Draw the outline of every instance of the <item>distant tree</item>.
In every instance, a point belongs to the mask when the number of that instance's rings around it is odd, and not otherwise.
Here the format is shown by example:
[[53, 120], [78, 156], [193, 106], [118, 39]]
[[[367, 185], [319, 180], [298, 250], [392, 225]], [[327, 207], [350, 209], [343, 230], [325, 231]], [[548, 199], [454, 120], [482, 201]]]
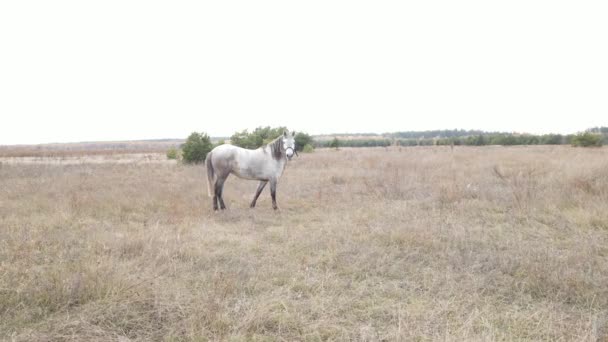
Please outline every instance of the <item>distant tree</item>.
[[310, 153], [314, 152], [314, 148], [311, 144], [307, 144], [303, 146], [302, 152], [306, 153]]
[[296, 150], [301, 151], [303, 151], [305, 146], [307, 145], [311, 145], [312, 147], [313, 142], [313, 138], [308, 134], [300, 132], [295, 135], [295, 138]]
[[420, 131], [413, 131], [399, 132], [391, 133], [390, 137], [394, 138], [409, 139], [432, 138], [441, 138], [462, 137], [466, 137], [476, 135], [485, 134], [489, 134], [479, 130], [463, 130], [455, 129], [453, 130], [442, 130]]
[[588, 132], [580, 133], [572, 137], [571, 142], [572, 146], [579, 147], [583, 147], [602, 146], [602, 137], [601, 135]]
[[434, 140], [432, 139], [418, 139], [418, 142], [417, 142], [419, 146], [430, 146], [434, 144]]
[[338, 149], [340, 145], [340, 141], [335, 137], [334, 138], [329, 145], [330, 148], [333, 148]]
[[280, 127], [272, 128], [268, 126], [266, 127], [260, 127], [256, 128], [253, 132], [248, 132], [248, 130], [237, 132], [231, 136], [231, 143], [234, 145], [250, 149], [255, 149], [275, 139], [281, 135], [288, 130], [284, 127]]
[[540, 137], [540, 143], [542, 144], [553, 145], [557, 145], [562, 144], [563, 140], [563, 136], [559, 134], [547, 134]]
[[252, 133], [254, 139], [258, 145], [256, 148], [261, 146], [272, 141], [288, 130], [284, 127], [278, 127], [272, 128], [268, 126], [266, 127], [259, 127], [255, 129]]
[[608, 134], [608, 127], [594, 127], [586, 130], [586, 132], [592, 133], [607, 134]]
[[516, 137], [512, 134], [499, 134], [492, 136], [490, 139], [490, 144], [493, 145], [517, 145], [518, 141]]
[[[348, 134], [357, 138], [347, 138], [339, 140], [339, 147], [364, 147], [397, 145], [404, 146], [447, 145], [466, 145], [470, 146], [501, 145], [507, 146], [516, 145], [533, 145], [546, 144], [550, 145], [571, 144], [578, 146], [597, 146], [608, 143], [608, 127], [596, 127], [585, 130], [589, 137], [585, 136], [581, 138], [575, 135], [548, 134], [544, 135], [524, 134], [508, 132], [486, 132], [478, 130], [438, 130], [417, 132], [412, 131], [378, 134]], [[324, 140], [320, 141], [314, 141], [313, 146], [318, 147], [332, 147], [333, 140]]]
[[185, 163], [194, 164], [200, 163], [204, 161], [208, 152], [210, 152], [213, 147], [213, 145], [210, 140], [210, 137], [205, 133], [200, 133], [194, 132], [190, 134], [190, 135], [182, 146], [182, 158]]
[[488, 143], [487, 139], [488, 140], [484, 135], [480, 134], [479, 135], [471, 136], [468, 137], [465, 142], [466, 144], [467, 145], [480, 146], [489, 144]]
[[401, 139], [397, 141], [399, 141], [399, 145], [402, 146], [417, 146], [418, 144], [418, 143], [417, 139]]
[[[259, 146], [252, 135], [246, 130], [241, 131], [243, 132], [237, 132], [230, 137], [231, 144], [245, 148], [253, 149], [259, 147]], [[261, 141], [260, 144], [261, 146]]]

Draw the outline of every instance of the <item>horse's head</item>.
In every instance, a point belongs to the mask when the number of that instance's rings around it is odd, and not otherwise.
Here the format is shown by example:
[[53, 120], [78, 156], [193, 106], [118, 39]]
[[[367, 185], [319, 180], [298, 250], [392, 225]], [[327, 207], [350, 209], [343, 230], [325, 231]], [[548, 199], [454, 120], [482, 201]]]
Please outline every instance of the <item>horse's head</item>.
[[288, 160], [291, 160], [295, 152], [297, 155], [295, 144], [295, 132], [288, 133], [287, 131], [284, 131], [282, 139], [282, 143], [285, 154]]

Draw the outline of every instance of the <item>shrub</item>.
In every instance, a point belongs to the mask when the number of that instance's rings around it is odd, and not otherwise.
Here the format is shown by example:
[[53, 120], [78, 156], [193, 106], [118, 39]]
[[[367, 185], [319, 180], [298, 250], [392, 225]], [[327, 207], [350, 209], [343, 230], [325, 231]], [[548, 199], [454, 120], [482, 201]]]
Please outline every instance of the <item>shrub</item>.
[[303, 146], [302, 152], [306, 153], [310, 153], [314, 152], [314, 148], [311, 144], [307, 144]]
[[548, 134], [541, 137], [541, 143], [543, 144], [556, 145], [562, 144], [563, 139], [564, 140], [562, 135], [558, 134]]
[[259, 147], [264, 140], [257, 141], [257, 139], [250, 134], [247, 130], [241, 132], [237, 132], [231, 136], [230, 140], [233, 145], [245, 148], [253, 149]]
[[271, 141], [283, 134], [283, 132], [287, 130], [285, 127], [272, 128], [268, 126], [266, 127], [257, 127], [254, 131], [250, 133], [246, 130], [233, 134], [230, 139], [232, 144], [238, 146], [245, 148], [251, 149], [255, 149], [262, 146], [266, 143]]
[[170, 148], [166, 153], [167, 158], [171, 160], [177, 160], [179, 157], [179, 153], [177, 149], [175, 148]]
[[185, 163], [200, 163], [204, 161], [208, 152], [210, 152], [213, 146], [208, 135], [204, 133], [193, 132], [187, 139], [182, 148], [182, 158]]
[[[264, 145], [272, 141], [284, 133], [288, 129], [284, 127], [278, 127], [272, 128], [268, 126], [266, 127], [259, 127], [249, 133], [247, 129], [233, 134], [230, 139], [233, 145], [251, 149], [255, 149]], [[294, 137], [296, 146], [296, 150], [301, 151], [307, 143], [312, 145], [313, 141], [312, 137], [305, 133], [297, 133]]]
[[334, 138], [329, 145], [330, 148], [333, 148], [338, 149], [340, 145], [340, 141], [336, 138]]
[[304, 150], [307, 145], [311, 147], [312, 149], [313, 140], [311, 136], [305, 133], [300, 132], [296, 134], [294, 138], [295, 140], [296, 150], [306, 152]]
[[583, 147], [602, 146], [602, 138], [600, 135], [587, 132], [583, 133], [580, 133], [572, 137], [571, 142], [572, 146], [579, 147]]

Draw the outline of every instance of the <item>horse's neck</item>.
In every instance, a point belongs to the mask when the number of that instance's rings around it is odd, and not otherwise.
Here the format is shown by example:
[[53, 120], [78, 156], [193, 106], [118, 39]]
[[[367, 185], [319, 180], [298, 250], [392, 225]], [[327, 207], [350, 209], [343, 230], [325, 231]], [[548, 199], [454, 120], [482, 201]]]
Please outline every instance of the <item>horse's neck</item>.
[[279, 162], [286, 158], [285, 157], [282, 152], [282, 144], [280, 138], [278, 138], [267, 145], [267, 147], [270, 152], [271, 157]]

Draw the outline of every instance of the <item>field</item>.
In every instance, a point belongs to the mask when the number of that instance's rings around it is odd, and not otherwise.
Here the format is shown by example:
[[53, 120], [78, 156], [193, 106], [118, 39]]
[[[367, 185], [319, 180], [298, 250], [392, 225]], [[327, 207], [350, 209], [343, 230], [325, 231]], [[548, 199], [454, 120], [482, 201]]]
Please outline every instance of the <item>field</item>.
[[4, 159], [16, 157], [19, 161], [20, 157], [39, 158], [52, 158], [57, 159], [79, 157], [83, 158], [89, 156], [107, 156], [136, 153], [150, 153], [163, 154], [170, 148], [175, 148], [180, 146], [185, 141], [180, 139], [161, 139], [157, 140], [125, 141], [101, 142], [60, 143], [34, 145], [10, 145], [4, 146], [0, 145], [0, 159]]
[[258, 183], [230, 177], [225, 186], [226, 212], [213, 213], [207, 193], [204, 167], [179, 165], [160, 154], [132, 157], [117, 155], [66, 158], [0, 159], [0, 341], [181, 341], [186, 340], [275, 341], [381, 341], [514, 341], [608, 341], [608, 148], [578, 149], [565, 146], [528, 147], [427, 147], [321, 150], [303, 155], [289, 163], [277, 192], [279, 211], [272, 211], [268, 189], [261, 196], [256, 209], [247, 208]]

